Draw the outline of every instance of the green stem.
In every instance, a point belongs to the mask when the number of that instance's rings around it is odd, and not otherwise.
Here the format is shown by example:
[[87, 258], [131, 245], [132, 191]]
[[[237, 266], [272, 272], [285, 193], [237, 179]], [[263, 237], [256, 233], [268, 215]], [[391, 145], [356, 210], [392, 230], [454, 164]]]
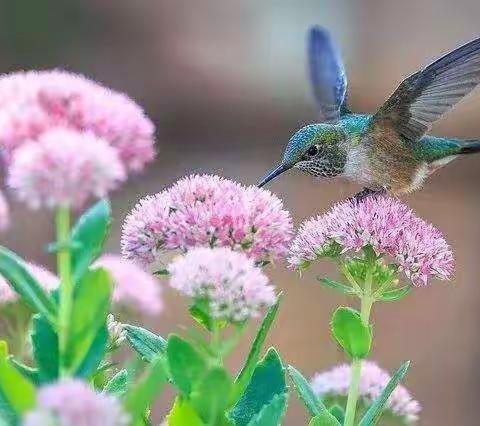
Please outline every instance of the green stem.
[[221, 333], [221, 328], [217, 321], [214, 321], [213, 323], [211, 339], [211, 345], [212, 349], [215, 354], [215, 358], [214, 360], [216, 364], [222, 366], [223, 364], [223, 359], [221, 347], [222, 340]]
[[356, 407], [359, 395], [359, 387], [360, 383], [362, 362], [361, 359], [353, 359], [351, 367], [351, 376], [350, 385], [347, 402], [345, 415], [345, 419], [344, 426], [353, 426], [355, 418], [356, 411]]
[[60, 286], [60, 301], [59, 306], [58, 329], [60, 364], [60, 376], [65, 377], [69, 375], [68, 368], [66, 364], [66, 354], [73, 299], [73, 283], [71, 271], [70, 234], [70, 211], [68, 207], [62, 206], [57, 209], [56, 214], [56, 229], [58, 249], [57, 254], [57, 268], [61, 283]]
[[[353, 426], [354, 424], [356, 412], [356, 408], [359, 396], [359, 388], [361, 376], [362, 360], [360, 359], [353, 359], [351, 367], [351, 378], [346, 409], [344, 426]], [[364, 285], [364, 287], [361, 298], [361, 305], [360, 316], [363, 324], [368, 327], [371, 310], [374, 300], [372, 296], [372, 267], [367, 269]]]

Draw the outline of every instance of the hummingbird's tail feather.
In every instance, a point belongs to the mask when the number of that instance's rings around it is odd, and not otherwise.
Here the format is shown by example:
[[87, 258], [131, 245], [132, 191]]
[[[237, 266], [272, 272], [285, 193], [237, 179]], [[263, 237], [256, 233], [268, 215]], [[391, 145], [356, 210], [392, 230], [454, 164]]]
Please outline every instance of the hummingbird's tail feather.
[[459, 145], [461, 154], [467, 154], [480, 152], [480, 139], [469, 139], [465, 140], [461, 140], [457, 141]]

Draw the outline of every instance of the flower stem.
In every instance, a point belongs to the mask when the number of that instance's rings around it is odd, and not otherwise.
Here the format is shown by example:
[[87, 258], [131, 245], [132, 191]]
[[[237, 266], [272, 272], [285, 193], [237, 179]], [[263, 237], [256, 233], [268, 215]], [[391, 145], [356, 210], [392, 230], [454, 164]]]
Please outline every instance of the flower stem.
[[[359, 389], [361, 376], [362, 360], [358, 358], [352, 359], [351, 372], [351, 377], [346, 409], [344, 426], [353, 426], [354, 424], [356, 412], [356, 408], [359, 396]], [[361, 300], [361, 305], [360, 316], [363, 324], [368, 327], [369, 323], [370, 314], [374, 299], [372, 296], [372, 265], [367, 270]]]
[[223, 355], [221, 349], [222, 338], [221, 333], [221, 329], [220, 324], [216, 321], [213, 322], [213, 323], [211, 339], [211, 343], [212, 349], [215, 354], [215, 358], [214, 360], [217, 365], [222, 366], [223, 364]]
[[57, 268], [61, 283], [60, 286], [60, 300], [59, 307], [58, 330], [59, 349], [60, 361], [60, 377], [68, 376], [69, 372], [66, 363], [66, 355], [73, 298], [73, 282], [71, 272], [70, 234], [70, 211], [68, 207], [62, 206], [57, 209], [56, 214], [56, 234], [58, 247], [57, 256]]

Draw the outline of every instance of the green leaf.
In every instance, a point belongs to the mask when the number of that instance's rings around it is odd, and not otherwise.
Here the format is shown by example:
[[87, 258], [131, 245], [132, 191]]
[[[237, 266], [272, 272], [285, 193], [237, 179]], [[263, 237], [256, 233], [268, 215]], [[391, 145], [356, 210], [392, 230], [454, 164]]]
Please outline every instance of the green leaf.
[[230, 393], [232, 386], [232, 380], [224, 368], [218, 367], [213, 367], [193, 388], [190, 397], [191, 404], [203, 421], [207, 424], [217, 424], [217, 419], [223, 415], [224, 411], [228, 404]]
[[[100, 329], [106, 325], [106, 318], [109, 311], [111, 290], [111, 281], [109, 273], [101, 267], [87, 272], [77, 286], [75, 292], [66, 353], [66, 364], [70, 371], [76, 372], [81, 369], [86, 361], [88, 355], [98, 358], [100, 354], [91, 354], [90, 352], [98, 336]], [[101, 343], [95, 348], [103, 355], [104, 347]]]
[[196, 412], [189, 402], [180, 398], [176, 398], [175, 402], [170, 412], [167, 417], [168, 422], [168, 426], [204, 426], [204, 423], [201, 421]]
[[5, 401], [8, 405], [15, 413], [20, 414], [30, 410], [35, 406], [36, 400], [36, 391], [35, 386], [18, 371], [9, 361], [4, 353], [0, 358], [0, 388]]
[[57, 313], [57, 307], [53, 300], [45, 291], [37, 281], [30, 273], [24, 261], [17, 255], [4, 247], [0, 246], [0, 275], [4, 277], [10, 284], [15, 291], [19, 294], [24, 302], [35, 312], [43, 314], [50, 322], [54, 323]]
[[160, 393], [167, 380], [163, 358], [159, 357], [150, 364], [143, 378], [133, 387], [129, 390], [125, 396], [125, 405], [132, 418], [132, 425], [136, 425], [142, 418], [148, 407], [153, 403], [155, 399]]
[[281, 295], [279, 295], [277, 301], [267, 312], [258, 330], [248, 355], [244, 365], [243, 366], [235, 381], [235, 386], [233, 396], [233, 401], [236, 401], [246, 387], [250, 380], [255, 369], [265, 342], [267, 336], [276, 318], [281, 301]]
[[248, 426], [276, 426], [280, 425], [284, 416], [287, 407], [288, 393], [280, 394], [274, 396], [270, 402], [262, 408], [260, 412], [254, 417], [251, 420], [248, 424]]
[[39, 385], [40, 383], [39, 373], [38, 369], [32, 368], [16, 360], [11, 356], [8, 359], [8, 360], [12, 366], [16, 368], [25, 378], [31, 382], [36, 385]]
[[373, 403], [367, 411], [357, 426], [371, 426], [375, 425], [381, 415], [388, 400], [390, 396], [395, 389], [399, 383], [404, 377], [409, 367], [410, 363], [411, 362], [407, 361], [396, 371], [384, 389], [381, 394]]
[[229, 413], [229, 418], [234, 422], [236, 426], [246, 426], [262, 409], [266, 405], [270, 403], [275, 396], [284, 394], [287, 390], [284, 369], [277, 352], [272, 348], [270, 348], [264, 358], [257, 365], [253, 373], [250, 381], [244, 392]]
[[334, 405], [329, 410], [332, 415], [337, 419], [340, 424], [343, 424], [345, 419], [345, 413], [344, 409], [340, 406], [338, 405]]
[[330, 288], [345, 294], [351, 295], [355, 294], [355, 290], [352, 287], [342, 283], [326, 278], [317, 278], [320, 283], [326, 287]]
[[54, 381], [58, 377], [59, 369], [59, 364], [58, 341], [57, 335], [49, 323], [44, 316], [37, 314], [32, 317], [32, 332], [31, 336], [34, 358], [39, 371], [39, 379], [41, 383]]
[[384, 292], [379, 296], [378, 300], [385, 301], [396, 301], [401, 299], [408, 295], [411, 291], [412, 289], [412, 285], [406, 285], [401, 287], [392, 289], [393, 290], [388, 290]]
[[183, 396], [188, 397], [190, 394], [194, 385], [200, 380], [205, 373], [207, 368], [206, 361], [195, 349], [191, 344], [176, 335], [173, 334], [168, 337], [167, 352], [167, 358], [171, 376], [175, 385], [181, 392]]
[[327, 411], [327, 409], [321, 400], [316, 396], [308, 382], [300, 372], [293, 367], [294, 366], [289, 365], [287, 370], [291, 379], [300, 398], [303, 402], [307, 408], [311, 416], [316, 416], [321, 414]]
[[116, 396], [120, 396], [124, 395], [127, 391], [129, 383], [129, 375], [126, 369], [123, 369], [119, 371], [108, 381], [102, 391]]
[[338, 343], [351, 358], [363, 358], [367, 356], [370, 350], [372, 339], [370, 327], [363, 324], [361, 320], [360, 315], [357, 311], [347, 307], [340, 307], [333, 313], [331, 328], [333, 336]]
[[111, 208], [108, 200], [104, 199], [99, 201], [86, 211], [78, 220], [72, 230], [71, 237], [73, 243], [72, 258], [72, 272], [75, 282], [78, 282], [87, 271], [94, 260], [100, 255], [111, 224]]
[[193, 319], [199, 324], [209, 331], [212, 331], [213, 325], [213, 321], [208, 312], [208, 302], [203, 300], [195, 302], [195, 304], [189, 307], [189, 312]]
[[98, 331], [87, 353], [80, 366], [74, 372], [75, 376], [87, 379], [91, 377], [96, 372], [98, 367], [102, 361], [104, 357], [108, 342], [109, 335], [106, 322]]
[[143, 328], [127, 324], [123, 326], [127, 332], [127, 339], [132, 347], [146, 362], [150, 362], [159, 355], [164, 355], [167, 347], [167, 341], [163, 338]]
[[341, 424], [332, 414], [327, 411], [321, 414], [314, 417], [310, 420], [309, 425], [310, 426], [341, 426]]
[[10, 426], [19, 424], [19, 417], [17, 414], [9, 404], [4, 394], [0, 387], [0, 426]]

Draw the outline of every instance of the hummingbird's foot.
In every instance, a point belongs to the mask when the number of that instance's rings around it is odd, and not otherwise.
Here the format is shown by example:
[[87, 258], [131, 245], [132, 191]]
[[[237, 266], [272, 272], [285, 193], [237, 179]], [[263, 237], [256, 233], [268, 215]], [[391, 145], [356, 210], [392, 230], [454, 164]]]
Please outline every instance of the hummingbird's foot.
[[369, 197], [372, 197], [381, 196], [387, 193], [385, 188], [373, 188], [365, 187], [364, 189], [353, 196], [353, 197], [349, 198], [350, 201], [355, 202], [360, 202]]

